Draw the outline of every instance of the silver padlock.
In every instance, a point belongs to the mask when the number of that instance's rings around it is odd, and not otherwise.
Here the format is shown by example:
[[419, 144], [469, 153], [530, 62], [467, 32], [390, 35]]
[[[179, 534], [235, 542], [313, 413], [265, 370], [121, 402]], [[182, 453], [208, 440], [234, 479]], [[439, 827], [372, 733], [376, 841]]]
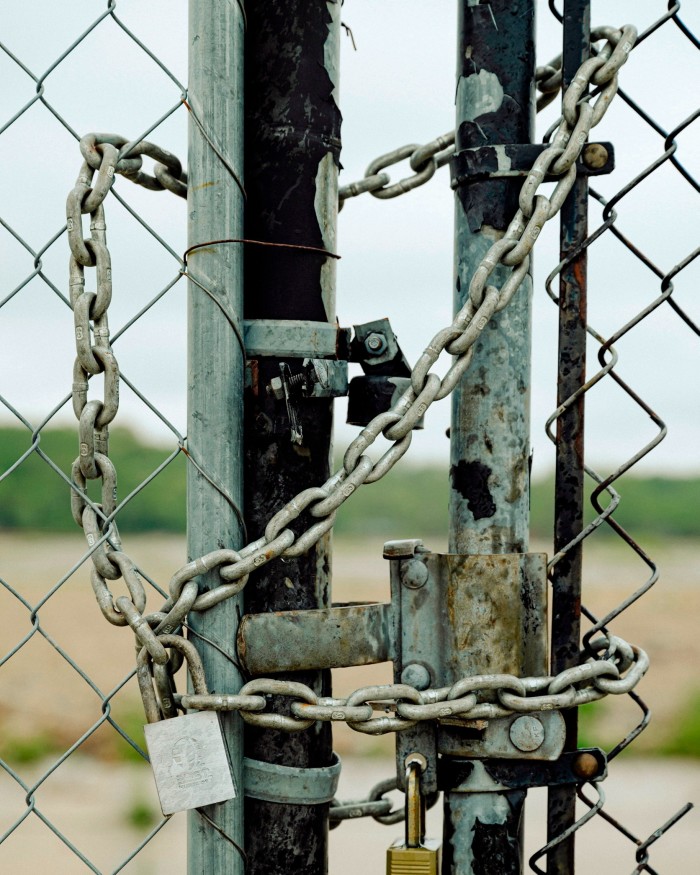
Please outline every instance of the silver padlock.
[[[163, 815], [167, 815], [229, 800], [237, 796], [218, 714], [212, 711], [202, 711], [164, 720], [158, 719], [161, 713], [151, 678], [147, 650], [143, 648], [137, 660], [137, 674], [148, 723], [144, 728], [148, 751]], [[175, 647], [186, 657], [196, 694], [207, 695], [203, 667], [194, 646], [180, 636], [162, 635], [159, 641], [166, 647]]]
[[236, 794], [218, 716], [215, 712], [203, 711], [148, 724], [144, 727], [149, 755], [162, 811], [166, 815], [232, 799]]

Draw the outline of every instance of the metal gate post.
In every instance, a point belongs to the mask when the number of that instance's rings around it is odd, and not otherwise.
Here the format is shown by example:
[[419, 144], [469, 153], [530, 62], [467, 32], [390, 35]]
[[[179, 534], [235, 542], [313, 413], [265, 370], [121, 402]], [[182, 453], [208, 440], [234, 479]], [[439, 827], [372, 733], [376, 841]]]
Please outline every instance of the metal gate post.
[[[188, 465], [188, 558], [197, 557], [220, 548], [234, 548], [244, 543], [241, 512], [242, 498], [244, 352], [236, 328], [243, 320], [243, 257], [240, 246], [212, 244], [189, 253], [188, 268], [190, 276], [188, 304], [188, 451], [195, 464]], [[189, 103], [191, 110], [189, 139], [188, 230], [189, 247], [222, 239], [243, 237], [243, 191], [234, 174], [241, 174], [243, 151], [243, 18], [240, 5], [209, 0], [189, 0]], [[212, 646], [203, 638], [189, 634], [201, 654], [210, 691], [237, 692], [242, 682], [234, 660], [223, 654], [232, 651], [242, 599], [234, 597], [203, 613], [191, 613], [188, 624], [222, 649]], [[209, 872], [244, 873], [242, 854], [196, 811], [189, 814], [188, 871], [193, 875]], [[220, 715], [239, 797], [229, 802], [206, 807], [205, 812], [236, 844], [243, 845], [242, 730], [240, 717], [233, 712]], [[216, 570], [200, 576], [201, 590], [218, 586], [221, 582]], [[214, 143], [227, 162], [223, 162], [210, 143]]]
[[[532, 279], [528, 276], [507, 308], [493, 317], [477, 344], [473, 362], [454, 393], [451, 430], [450, 505], [450, 551], [465, 554], [522, 553], [528, 549], [529, 492], [530, 299]], [[460, 0], [458, 32], [456, 151], [489, 145], [531, 143], [534, 125], [534, 0], [494, 0], [481, 4]], [[521, 831], [525, 791], [489, 792], [446, 792], [443, 861], [444, 875], [508, 875], [521, 872]], [[492, 243], [501, 236], [517, 209], [519, 180], [489, 179], [457, 187], [455, 229], [455, 310], [466, 302], [471, 276]], [[506, 275], [500, 267], [496, 269], [494, 284], [500, 287]]]
[[[561, 217], [561, 261], [572, 258], [561, 271], [559, 293], [559, 370], [556, 405], [561, 405], [586, 382], [587, 249], [570, 258], [587, 236], [588, 181], [586, 175], [579, 175], [572, 191], [563, 206]], [[579, 534], [583, 526], [584, 447], [584, 393], [557, 420], [554, 552], [558, 553]], [[579, 663], [580, 642], [582, 543], [567, 553], [554, 567], [552, 573], [552, 644], [551, 671], [554, 675]], [[590, 0], [564, 0], [563, 88], [567, 88], [581, 64], [590, 55]], [[552, 840], [575, 821], [576, 796], [574, 787], [550, 787], [548, 794], [548, 841]], [[551, 875], [567, 875], [574, 872], [574, 834], [551, 850], [547, 858], [547, 872]], [[577, 746], [577, 709], [571, 708], [563, 712], [567, 730], [565, 750], [575, 750]]]
[[[247, 320], [293, 320], [335, 323], [335, 261], [327, 253], [335, 253], [341, 118], [337, 98], [340, 3], [303, 0], [268, 0], [247, 5], [246, 72], [246, 238], [246, 265], [245, 315]], [[277, 398], [271, 382], [281, 380], [281, 364], [290, 381], [303, 370], [303, 359], [286, 357], [273, 349], [250, 362], [246, 406], [246, 470], [245, 511], [249, 538], [259, 538], [271, 516], [300, 491], [324, 483], [330, 474], [332, 402], [331, 398]], [[247, 875], [316, 875], [327, 872], [328, 802], [316, 805], [248, 798], [246, 802]], [[296, 609], [322, 608], [330, 605], [330, 534], [326, 535], [304, 555], [268, 565], [253, 573], [245, 593], [247, 614]], [[246, 757], [281, 767], [279, 774], [284, 780], [284, 767], [321, 768], [332, 764], [331, 732], [328, 723], [317, 723], [305, 731], [293, 733], [247, 726]], [[311, 686], [319, 696], [330, 694], [330, 672], [306, 671], [284, 676]], [[289, 709], [288, 697], [276, 697], [284, 711]]]

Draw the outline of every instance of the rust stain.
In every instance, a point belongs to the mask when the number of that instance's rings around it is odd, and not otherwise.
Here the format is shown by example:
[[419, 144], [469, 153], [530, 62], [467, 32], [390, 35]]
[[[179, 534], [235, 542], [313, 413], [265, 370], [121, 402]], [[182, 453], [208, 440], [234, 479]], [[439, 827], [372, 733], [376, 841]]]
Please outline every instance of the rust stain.
[[199, 184], [192, 189], [195, 191], [219, 184], [217, 181], [210, 181]]
[[572, 271], [577, 284], [581, 289], [585, 289], [586, 285], [586, 262], [585, 258], [577, 258], [572, 265]]

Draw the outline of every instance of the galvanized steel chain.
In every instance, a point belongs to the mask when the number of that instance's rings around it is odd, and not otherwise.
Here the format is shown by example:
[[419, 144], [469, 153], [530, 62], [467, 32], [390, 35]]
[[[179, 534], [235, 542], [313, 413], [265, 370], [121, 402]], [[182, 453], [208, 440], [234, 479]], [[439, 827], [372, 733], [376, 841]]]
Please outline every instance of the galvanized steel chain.
[[[604, 656], [550, 678], [519, 678], [495, 675], [468, 677], [451, 687], [422, 691], [403, 685], [363, 688], [346, 699], [320, 699], [305, 685], [266, 679], [253, 680], [236, 695], [209, 695], [196, 649], [178, 633], [189, 611], [203, 611], [243, 590], [251, 572], [276, 558], [301, 556], [333, 526], [337, 510], [361, 484], [379, 481], [408, 450], [415, 425], [433, 402], [449, 395], [470, 363], [475, 343], [493, 315], [507, 306], [529, 269], [529, 255], [544, 224], [558, 213], [576, 178], [576, 163], [591, 128], [600, 121], [617, 89], [617, 75], [637, 37], [633, 27], [602, 28], [595, 35], [607, 41], [596, 57], [584, 62], [563, 98], [563, 116], [548, 147], [541, 153], [521, 188], [518, 211], [503, 237], [492, 245], [472, 277], [468, 299], [451, 324], [433, 337], [412, 371], [410, 387], [391, 410], [375, 417], [348, 447], [341, 468], [324, 484], [303, 490], [271, 518], [262, 537], [238, 550], [220, 548], [181, 567], [170, 581], [168, 598], [159, 612], [144, 615], [146, 595], [134, 563], [122, 552], [114, 517], [117, 509], [116, 472], [108, 454], [108, 426], [117, 414], [119, 371], [109, 340], [107, 314], [112, 292], [103, 203], [117, 172], [150, 189], [167, 189], [186, 196], [186, 177], [177, 158], [149, 142], [131, 142], [112, 134], [90, 134], [80, 142], [84, 163], [67, 203], [67, 227], [71, 253], [70, 279], [77, 354], [73, 385], [73, 407], [80, 424], [80, 453], [73, 466], [72, 510], [76, 522], [83, 528], [91, 551], [93, 588], [104, 616], [115, 625], [131, 625], [139, 643], [138, 678], [149, 721], [177, 713], [177, 707], [240, 711], [246, 722], [292, 731], [308, 728], [315, 720], [344, 720], [355, 730], [375, 735], [407, 728], [419, 721], [449, 716], [468, 720], [537, 710], [577, 706], [610, 693], [627, 692], [636, 684], [648, 665], [645, 653], [617, 639], [601, 639]], [[449, 159], [450, 144], [444, 136], [423, 147], [399, 150], [419, 168], [429, 159], [434, 169]], [[171, 675], [185, 658], [188, 664], [196, 693], [177, 697]], [[291, 696], [290, 716], [264, 712], [269, 695]], [[539, 75], [544, 94], [556, 93], [558, 71], [556, 60]], [[222, 584], [200, 595], [198, 576], [217, 568]], [[88, 401], [88, 379], [104, 373], [103, 401]], [[87, 498], [86, 485], [89, 479], [102, 479], [102, 502], [96, 505]], [[381, 435], [393, 443], [375, 462], [365, 453]], [[123, 576], [129, 595], [114, 599], [106, 582]], [[547, 173], [559, 177], [551, 199], [538, 191]], [[430, 370], [443, 353], [454, 358], [443, 378]], [[500, 288], [488, 282], [498, 265], [512, 269]], [[84, 267], [96, 267], [96, 292], [85, 292]], [[156, 160], [154, 177], [141, 172], [143, 154]], [[595, 100], [581, 99], [590, 83], [602, 88]], [[299, 535], [288, 526], [306, 513], [306, 526]], [[90, 239], [83, 239], [82, 214], [91, 216]], [[372, 717], [377, 705], [395, 712], [396, 716]], [[406, 181], [384, 190], [409, 190], [416, 185]], [[478, 700], [483, 690], [495, 695], [499, 703]], [[382, 157], [370, 165], [376, 172], [389, 164]]]
[[[331, 802], [329, 814], [329, 823], [330, 829], [336, 828], [345, 820], [367, 817], [371, 817], [376, 821], [385, 825], [390, 825], [405, 821], [406, 812], [405, 806], [394, 808], [391, 800], [386, 795], [398, 789], [397, 777], [391, 777], [380, 782], [371, 789], [366, 799], [351, 801], [340, 801], [335, 799]], [[430, 809], [435, 805], [439, 797], [439, 792], [434, 792], [426, 796], [426, 808]]]
[[[448, 163], [455, 153], [455, 131], [451, 131], [425, 144], [409, 144], [381, 155], [369, 164], [363, 178], [343, 186], [339, 190], [340, 209], [346, 200], [368, 192], [378, 199], [392, 199], [423, 185], [431, 179], [437, 170]], [[538, 113], [555, 99], [562, 87], [562, 60], [561, 54], [544, 66], [535, 69], [535, 82], [538, 93], [536, 106]], [[401, 162], [407, 158], [413, 174], [393, 184], [386, 169]], [[619, 40], [619, 32], [612, 28], [599, 28], [592, 31], [591, 40], [595, 42], [604, 39], [611, 42]], [[614, 62], [615, 74], [621, 64]], [[594, 84], [602, 84], [596, 80]]]
[[[502, 674], [469, 676], [450, 686], [420, 691], [408, 684], [387, 684], [360, 688], [346, 698], [319, 697], [311, 688], [298, 682], [259, 678], [250, 681], [243, 686], [238, 694], [211, 694], [207, 692], [200, 660], [194, 647], [189, 643], [187, 658], [195, 689], [194, 693], [173, 696], [181, 709], [228, 711], [238, 711], [246, 722], [252, 725], [290, 732], [304, 731], [317, 722], [344, 722], [355, 731], [371, 735], [381, 735], [411, 728], [419, 722], [450, 718], [450, 722], [489, 719], [549, 710], [575, 707], [612, 695], [628, 694], [645, 674], [650, 661], [644, 651], [615, 636], [601, 636], [591, 644], [593, 655], [580, 665], [553, 676], [522, 678]], [[144, 668], [144, 699], [147, 703], [147, 712], [155, 715], [157, 707], [152, 685], [147, 677], [147, 657], [144, 651], [139, 658], [139, 666]], [[273, 697], [286, 697], [289, 701], [288, 712], [284, 714], [265, 710]]]

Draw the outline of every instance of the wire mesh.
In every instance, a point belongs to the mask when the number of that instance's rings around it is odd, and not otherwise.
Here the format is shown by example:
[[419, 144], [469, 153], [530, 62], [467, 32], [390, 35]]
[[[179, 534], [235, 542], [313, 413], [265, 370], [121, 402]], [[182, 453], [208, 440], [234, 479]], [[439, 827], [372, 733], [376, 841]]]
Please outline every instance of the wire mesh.
[[[0, 482], [21, 477], [33, 466], [42, 465], [44, 479], [58, 478], [64, 484], [63, 497], [68, 500], [71, 487], [62, 446], [48, 433], [68, 419], [71, 319], [65, 274], [65, 232], [61, 201], [53, 201], [61, 187], [67, 194], [80, 166], [78, 139], [90, 128], [123, 124], [134, 139], [155, 135], [185, 153], [185, 46], [168, 44], [170, 4], [155, 4], [146, 17], [132, 4], [119, 11], [111, 1], [97, 14], [93, 4], [77, 3], [66, 9], [15, 9], [2, 48], [4, 79], [0, 149], [4, 151], [2, 237], [4, 272], [1, 310], [4, 317], [2, 420], [24, 430], [24, 446], [0, 475]], [[53, 871], [120, 872], [138, 858], [146, 863], [157, 858], [158, 841], [144, 853], [170, 820], [153, 816], [149, 785], [133, 786], [127, 799], [112, 799], [108, 782], [96, 787], [84, 754], [99, 753], [119, 762], [145, 758], [139, 715], [133, 709], [138, 696], [130, 647], [103, 628], [97, 636], [70, 620], [70, 603], [85, 587], [92, 548], [72, 538], [73, 557], [58, 555], [53, 566], [66, 568], [56, 581], [27, 580], [26, 564], [33, 547], [24, 541], [16, 567], [8, 551], [2, 580], [3, 610], [10, 621], [0, 662], [3, 672], [5, 730], [25, 743], [10, 763], [2, 760], [3, 822], [0, 828], [5, 871], [29, 871], [37, 855], [51, 860]], [[170, 418], [176, 407], [162, 390], [164, 374], [174, 370], [184, 386], [182, 290], [185, 208], [170, 204], [167, 209], [125, 183], [110, 197], [108, 222], [114, 233], [113, 254], [127, 269], [116, 268], [130, 290], [114, 303], [112, 344], [119, 350], [126, 416], [148, 421], [153, 439], [170, 448], [144, 475], [120, 486], [121, 509], [139, 504], [153, 479], [180, 460], [185, 437]], [[123, 827], [118, 841], [98, 830], [75, 832], [75, 818], [67, 820], [62, 799], [78, 794]], [[50, 672], [52, 680], [41, 685], [55, 691], [55, 700], [46, 703], [44, 715], [22, 713], [31, 697], [26, 688], [27, 662], [40, 677]], [[165, 331], [173, 337], [171, 361], [155, 361], [148, 353], [149, 335]], [[20, 155], [33, 153], [33, 181], [23, 190]], [[34, 368], [21, 362], [29, 330], [33, 333]], [[128, 73], [117, 73], [113, 67], [93, 68], [97, 58], [118, 59]], [[139, 570], [152, 589], [164, 595], [148, 572], [148, 549]], [[37, 765], [31, 764], [32, 748], [47, 747]], [[59, 549], [48, 536], [38, 543], [38, 550]], [[45, 741], [37, 735], [36, 722], [49, 727]], [[83, 779], [64, 776], [67, 761]], [[103, 655], [97, 662], [86, 655], [86, 646]], [[176, 13], [184, 20], [186, 7], [181, 3]], [[41, 501], [41, 495], [26, 496], [26, 502]], [[158, 56], [149, 47], [149, 41], [159, 44]], [[43, 150], [49, 161], [36, 160]]]
[[[583, 634], [582, 642], [585, 649], [596, 634], [602, 631], [614, 633], [614, 622], [659, 580], [659, 568], [653, 558], [614, 517], [624, 492], [618, 493], [614, 484], [657, 447], [667, 434], [666, 423], [644, 398], [644, 389], [635, 388], [639, 380], [622, 378], [624, 358], [618, 351], [626, 337], [666, 304], [690, 330], [697, 334], [698, 326], [690, 314], [674, 296], [674, 281], [700, 256], [700, 248], [694, 247], [669, 266], [659, 267], [650, 256], [651, 244], [639, 240], [643, 224], [626, 207], [626, 200], [655, 173], [670, 165], [695, 192], [699, 192], [697, 180], [681, 159], [683, 149], [677, 138], [698, 119], [700, 111], [695, 108], [684, 118], [665, 118], [666, 112], [656, 120], [644, 106], [645, 94], [632, 80], [631, 85], [621, 84], [618, 96], [642, 123], [659, 137], [650, 155], [632, 172], [621, 187], [616, 174], [613, 190], [604, 194], [596, 184], [590, 187], [590, 215], [600, 219], [565, 261], [560, 262], [548, 276], [545, 285], [550, 298], [558, 305], [559, 299], [555, 283], [566, 268], [585, 249], [593, 262], [600, 253], [620, 263], [620, 247], [644, 267], [642, 305], [636, 304], [634, 312], [602, 334], [589, 322], [585, 328], [597, 348], [595, 352], [599, 368], [575, 394], [566, 399], [547, 420], [547, 435], [557, 444], [556, 422], [583, 397], [594, 394], [600, 381], [612, 381], [653, 423], [656, 433], [609, 473], [603, 474], [586, 465], [586, 473], [595, 482], [589, 498], [597, 516], [550, 561], [550, 569], [590, 537], [595, 537], [601, 525], [608, 526], [647, 567], [647, 576], [622, 602], [614, 606], [604, 605], [602, 618], [583, 605], [582, 613], [590, 624]], [[583, 827], [597, 815], [637, 846], [635, 872], [655, 872], [649, 860], [649, 846], [691, 809], [688, 804], [673, 815], [646, 840], [639, 839], [605, 808], [605, 797], [600, 786], [595, 785], [598, 798], [592, 800], [582, 784], [576, 791], [587, 809], [579, 819], [531, 857], [530, 866], [533, 871], [542, 873], [541, 864], [549, 852]], [[700, 44], [681, 17], [681, 4], [669, 2], [666, 9], [640, 28], [634, 51], [653, 50], [649, 45], [664, 28], [675, 29], [681, 46], [676, 57], [682, 57], [684, 48], [699, 49]], [[630, 692], [629, 696], [641, 713], [637, 722], [607, 753], [609, 764], [649, 726], [650, 709], [638, 693]], [[549, 9], [554, 19], [563, 24], [564, 10], [554, 0], [550, 0]], [[676, 228], [683, 222], [684, 211], [672, 209], [672, 221]], [[668, 254], [660, 253], [668, 266]], [[669, 192], [660, 195], [670, 200]]]
[[[4, 78], [0, 149], [5, 199], [0, 217], [4, 270], [0, 315], [11, 328], [3, 334], [2, 418], [23, 429], [25, 441], [0, 474], [0, 483], [37, 464], [46, 478], [62, 481], [67, 517], [70, 480], [50, 428], [70, 419], [69, 375], [73, 359], [71, 310], [66, 294], [66, 247], [61, 202], [49, 202], [44, 192], [69, 192], [79, 166], [78, 139], [87, 130], [116, 130], [136, 140], [148, 137], [184, 156], [187, 112], [183, 104], [186, 49], [181, 29], [170, 28], [174, 15], [185, 17], [185, 4], [151, 3], [148, 10], [110, 1], [98, 15], [90, 2], [78, 2], [46, 14], [40, 25], [46, 38], [36, 41], [31, 6], [7, 29], [0, 59]], [[84, 600], [91, 553], [76, 534], [68, 550], [46, 535], [34, 543], [23, 540], [0, 577], [7, 632], [0, 657], [4, 689], [0, 709], [4, 722], [47, 752], [39, 767], [0, 761], [4, 799], [12, 799], [0, 824], [0, 837], [9, 859], [22, 859], [21, 844], [46, 843], [46, 860], [54, 854], [55, 871], [134, 872], [141, 859], [154, 867], [179, 826], [137, 814], [150, 790], [139, 784], [128, 799], [113, 801], [109, 785], [94, 788], [81, 754], [99, 749], [117, 764], [124, 758], [143, 758], [139, 719], [129, 710], [137, 695], [128, 638], [105, 624], [99, 627], [99, 647], [89, 631], [66, 620], [75, 599]], [[594, 395], [603, 382], [614, 382], [656, 427], [654, 436], [608, 473], [590, 474], [597, 484], [590, 497], [598, 515], [582, 537], [595, 537], [601, 524], [611, 527], [648, 569], [647, 575], [622, 604], [584, 612], [589, 622], [584, 644], [600, 629], [615, 631], [614, 621], [655, 584], [659, 574], [653, 558], [615, 521], [616, 482], [657, 446], [666, 434], [666, 424], [645, 400], [644, 388], [621, 376], [626, 346], [660, 308], [669, 308], [685, 330], [700, 334], [688, 288], [700, 249], [680, 250], [688, 234], [681, 233], [700, 187], [692, 165], [692, 144], [700, 109], [668, 118], [663, 105], [650, 107], [643, 84], [635, 86], [634, 66], [629, 65], [618, 99], [628, 107], [628, 121], [651, 133], [656, 143], [620, 185], [618, 174], [591, 187], [591, 215], [598, 223], [585, 241], [593, 263], [599, 256], [609, 269], [601, 285], [618, 282], [615, 271], [633, 272], [643, 305], [632, 314], [592, 305], [592, 324], [601, 309], [602, 333], [592, 335], [601, 369], [586, 384], [590, 415], [596, 416]], [[119, 180], [109, 201], [110, 242], [123, 290], [111, 311], [118, 328], [112, 337], [120, 358], [125, 420], [145, 425], [154, 441], [171, 449], [140, 478], [120, 485], [120, 515], [146, 501], [149, 483], [173, 466], [186, 463], [184, 429], [176, 385], [185, 386], [182, 265], [186, 208], [169, 194], [141, 191]], [[647, 3], [637, 50], [653, 60], [655, 40], [672, 30], [679, 54], [654, 62], [669, 82], [689, 76], [681, 67], [700, 46], [678, 3]], [[647, 840], [610, 813], [615, 806], [580, 789], [585, 815], [576, 823], [576, 832], [597, 816], [632, 843], [630, 870], [652, 872], [652, 846], [688, 809], [675, 813]], [[84, 794], [110, 818], [128, 808], [133, 825], [113, 838], [65, 827], [60, 794]], [[36, 738], [31, 728], [35, 716], [23, 710], [29, 700], [13, 672], [20, 660], [55, 678], [56, 700], [45, 703], [52, 739]], [[647, 180], [673, 172], [692, 195], [679, 206], [660, 202], [641, 210], [638, 198]], [[145, 537], [139, 541], [139, 569], [158, 600], [160, 567], [175, 568], [179, 559], [154, 553]], [[64, 572], [48, 585], [32, 579], [32, 552], [54, 550]], [[646, 728], [650, 714], [642, 698], [630, 694], [642, 717], [608, 754], [612, 760]], [[672, 244], [655, 241], [652, 228], [662, 219], [678, 229]], [[172, 338], [167, 353], [156, 358], [149, 353], [149, 340], [155, 332]], [[77, 765], [82, 784], [67, 787], [60, 782], [67, 761]], [[63, 731], [61, 714], [79, 712], [82, 732]], [[554, 299], [560, 263], [546, 281]], [[113, 64], [94, 65], [97, 57], [119, 60], [119, 73]], [[530, 862], [533, 871], [542, 871], [543, 851]], [[592, 267], [593, 296], [601, 277]], [[551, 3], [552, 17], [561, 21], [561, 12]]]

